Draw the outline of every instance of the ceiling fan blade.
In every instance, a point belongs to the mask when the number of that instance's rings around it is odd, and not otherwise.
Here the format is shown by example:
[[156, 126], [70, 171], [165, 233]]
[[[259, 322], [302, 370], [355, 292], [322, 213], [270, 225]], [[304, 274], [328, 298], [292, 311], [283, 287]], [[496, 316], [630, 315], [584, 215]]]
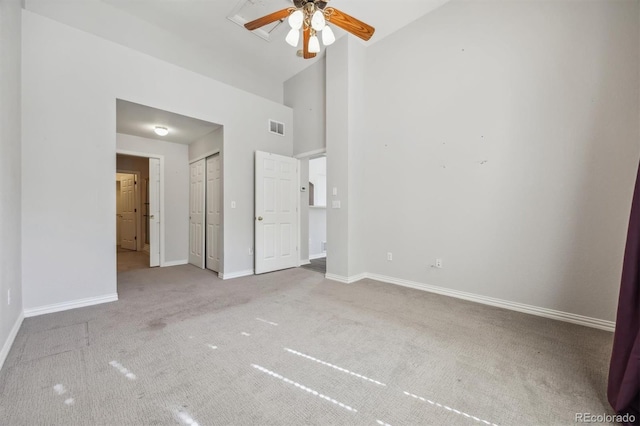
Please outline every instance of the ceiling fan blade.
[[303, 58], [306, 59], [310, 59], [315, 57], [317, 53], [312, 53], [308, 50], [310, 35], [310, 28], [308, 27], [304, 29], [303, 34]]
[[270, 14], [249, 22], [244, 25], [248, 30], [252, 31], [261, 27], [279, 20], [282, 20], [288, 17], [291, 13], [291, 9], [287, 8]]
[[334, 8], [330, 9], [328, 22], [333, 24], [345, 30], [366, 41], [372, 37], [375, 31], [375, 28], [349, 15]]

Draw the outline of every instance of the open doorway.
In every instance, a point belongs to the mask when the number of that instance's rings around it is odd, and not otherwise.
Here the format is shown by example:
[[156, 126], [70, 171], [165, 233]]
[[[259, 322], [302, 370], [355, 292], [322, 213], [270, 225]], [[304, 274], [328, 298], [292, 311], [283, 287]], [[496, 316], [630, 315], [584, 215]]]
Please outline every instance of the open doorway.
[[137, 269], [159, 266], [159, 187], [159, 159], [117, 154], [116, 159], [116, 232], [117, 260], [117, 271], [122, 272]]
[[308, 219], [309, 251], [309, 260], [311, 262], [303, 267], [322, 273], [326, 273], [327, 241], [327, 178], [326, 155], [321, 156], [309, 159], [309, 177], [308, 192], [309, 198]]

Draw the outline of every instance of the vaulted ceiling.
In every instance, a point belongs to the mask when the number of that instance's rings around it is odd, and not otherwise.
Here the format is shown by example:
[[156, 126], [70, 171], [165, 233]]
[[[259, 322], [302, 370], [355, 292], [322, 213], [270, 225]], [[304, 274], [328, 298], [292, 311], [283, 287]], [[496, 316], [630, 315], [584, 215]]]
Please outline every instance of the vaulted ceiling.
[[[242, 19], [251, 20], [271, 12], [292, 6], [291, 0], [26, 0], [26, 8], [78, 28], [142, 51], [149, 46], [147, 53], [169, 61], [174, 57], [178, 65], [203, 73], [238, 86], [241, 78], [256, 81], [255, 89], [269, 82], [280, 85], [324, 55], [324, 47], [316, 59], [304, 60], [296, 55], [297, 50], [284, 42], [288, 29], [287, 23], [268, 27], [268, 40], [251, 33], [241, 26]], [[329, 4], [375, 27], [376, 33], [367, 45], [373, 44], [443, 4], [449, 0], [331, 0]], [[162, 52], [141, 40], [156, 30], [163, 32]], [[190, 52], [191, 56], [201, 56], [186, 58], [185, 45], [198, 49]], [[336, 37], [346, 36], [345, 32], [336, 28]], [[169, 44], [167, 33], [176, 38]], [[251, 84], [247, 81], [247, 87], [240, 87], [251, 91]], [[234, 23], [229, 17], [236, 17]], [[168, 52], [172, 47], [175, 53]]]

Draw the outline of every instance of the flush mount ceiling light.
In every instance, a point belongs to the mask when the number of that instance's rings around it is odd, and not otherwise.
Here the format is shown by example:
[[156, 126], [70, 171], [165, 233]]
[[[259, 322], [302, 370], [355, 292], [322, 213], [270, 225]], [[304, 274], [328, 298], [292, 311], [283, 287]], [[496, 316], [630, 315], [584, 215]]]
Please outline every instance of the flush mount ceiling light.
[[160, 136], [166, 136], [169, 132], [169, 131], [166, 127], [156, 126], [154, 129], [155, 133]]
[[335, 25], [349, 32], [366, 41], [374, 35], [375, 28], [332, 7], [327, 7], [327, 1], [317, 0], [292, 0], [295, 6], [281, 10], [249, 22], [244, 25], [248, 30], [252, 31], [276, 21], [282, 21], [288, 18], [288, 22], [291, 28], [285, 39], [287, 43], [294, 47], [298, 46], [300, 38], [300, 31], [302, 31], [303, 39], [303, 58], [308, 59], [315, 57], [320, 51], [320, 44], [317, 34], [322, 32], [322, 43], [326, 46], [331, 45], [335, 40], [335, 36], [329, 24]]

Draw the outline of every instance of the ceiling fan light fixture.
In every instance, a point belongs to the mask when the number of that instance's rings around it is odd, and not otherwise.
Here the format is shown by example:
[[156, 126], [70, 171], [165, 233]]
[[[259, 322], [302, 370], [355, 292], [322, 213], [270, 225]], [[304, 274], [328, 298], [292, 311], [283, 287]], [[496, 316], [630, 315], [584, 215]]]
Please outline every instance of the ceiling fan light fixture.
[[154, 131], [157, 135], [162, 136], [166, 136], [169, 132], [169, 131], [166, 127], [156, 126], [154, 129]]
[[326, 25], [326, 21], [324, 17], [324, 13], [320, 10], [316, 10], [313, 15], [311, 21], [311, 25], [314, 30], [318, 31], [322, 31]]
[[291, 29], [285, 39], [287, 43], [293, 47], [297, 47], [299, 42], [300, 37], [300, 33], [299, 29]]
[[310, 37], [308, 45], [308, 51], [311, 53], [319, 53], [320, 51], [320, 46], [318, 38], [316, 35], [314, 35]]
[[324, 46], [328, 46], [334, 43], [336, 39], [334, 34], [331, 28], [328, 25], [323, 29], [322, 34], [322, 39]]
[[294, 30], [298, 30], [301, 28], [304, 21], [304, 13], [300, 10], [296, 10], [289, 16], [288, 20], [290, 27]]

